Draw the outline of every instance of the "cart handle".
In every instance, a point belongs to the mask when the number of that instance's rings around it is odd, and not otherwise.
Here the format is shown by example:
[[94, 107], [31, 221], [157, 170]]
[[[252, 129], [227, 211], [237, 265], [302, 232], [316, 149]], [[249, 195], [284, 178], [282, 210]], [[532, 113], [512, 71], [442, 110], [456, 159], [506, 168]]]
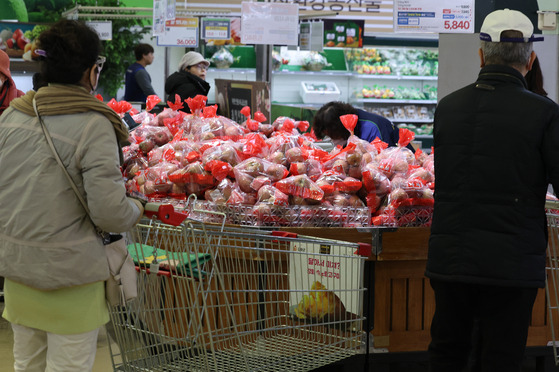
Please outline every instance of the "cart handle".
[[283, 231], [272, 231], [271, 234], [273, 236], [283, 237], [292, 238], [297, 238], [298, 234], [293, 232]]
[[180, 225], [188, 216], [187, 214], [175, 211], [173, 205], [167, 204], [147, 203], [144, 208], [144, 215], [151, 218], [155, 217], [165, 224], [176, 226]]

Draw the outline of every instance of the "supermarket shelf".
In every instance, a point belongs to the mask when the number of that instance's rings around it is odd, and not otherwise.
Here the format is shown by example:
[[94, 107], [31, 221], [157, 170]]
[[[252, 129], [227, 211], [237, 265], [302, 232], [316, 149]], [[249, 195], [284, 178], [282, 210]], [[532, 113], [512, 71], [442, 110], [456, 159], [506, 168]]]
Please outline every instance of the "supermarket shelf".
[[397, 119], [391, 118], [393, 119], [389, 119], [394, 123], [424, 123], [428, 124], [433, 123], [434, 118], [424, 119]]
[[432, 134], [428, 135], [427, 134], [421, 135], [416, 134], [415, 137], [415, 139], [432, 139], [433, 137], [433, 135]]
[[11, 73], [24, 73], [22, 74], [30, 73], [39, 72], [41, 66], [39, 62], [35, 61], [26, 61], [20, 58], [19, 59], [12, 58], [10, 61]]
[[353, 76], [354, 74], [350, 72], [344, 71], [336, 71], [332, 70], [328, 71], [329, 70], [321, 71], [313, 71], [303, 70], [297, 71], [282, 70], [278, 71], [273, 71], [272, 74], [277, 75], [306, 75], [331, 76], [333, 75], [338, 76]]
[[381, 103], [412, 104], [437, 104], [437, 100], [410, 100], [388, 99], [383, 99], [367, 98], [364, 98], [360, 99], [356, 99], [355, 102], [362, 103]]
[[313, 109], [322, 107], [325, 104], [323, 103], [318, 104], [310, 103], [291, 103], [275, 102], [275, 101], [271, 104], [278, 105], [291, 107], [302, 108], [309, 108]]
[[272, 74], [277, 75], [315, 75], [326, 76], [330, 75], [341, 76], [345, 76], [363, 79], [375, 79], [398, 80], [426, 80], [437, 81], [438, 77], [436, 76], [421, 76], [393, 75], [389, 74], [385, 75], [379, 74], [361, 74], [353, 72], [332, 70], [314, 71], [302, 70], [296, 71], [282, 70], [277, 71], [273, 71]]
[[253, 68], [210, 68], [209, 67], [208, 72], [225, 73], [248, 74], [246, 73], [255, 73], [255, 69]]
[[357, 77], [363, 79], [375, 79], [398, 80], [427, 80], [436, 81], [438, 78], [438, 76], [427, 76], [405, 75], [397, 75], [385, 74], [387, 75], [379, 74], [364, 74], [352, 73], [352, 77]]

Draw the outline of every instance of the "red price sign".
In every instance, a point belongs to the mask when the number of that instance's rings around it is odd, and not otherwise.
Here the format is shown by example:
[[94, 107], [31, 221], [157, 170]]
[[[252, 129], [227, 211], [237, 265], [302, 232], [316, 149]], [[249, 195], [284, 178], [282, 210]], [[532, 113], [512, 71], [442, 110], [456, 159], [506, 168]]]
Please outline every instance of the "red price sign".
[[444, 22], [444, 26], [445, 30], [462, 30], [460, 29], [466, 30], [470, 28], [471, 23], [468, 21], [460, 21], [452, 20], [454, 21], [446, 20]]

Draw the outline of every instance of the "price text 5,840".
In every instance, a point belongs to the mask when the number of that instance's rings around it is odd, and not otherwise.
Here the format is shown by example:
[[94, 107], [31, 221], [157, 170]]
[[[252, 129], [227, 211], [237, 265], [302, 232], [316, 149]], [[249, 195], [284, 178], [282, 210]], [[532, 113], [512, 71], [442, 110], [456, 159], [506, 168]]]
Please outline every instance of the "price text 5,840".
[[469, 29], [470, 27], [470, 21], [451, 21], [447, 20], [445, 21], [444, 22], [444, 29], [450, 30], [461, 29]]

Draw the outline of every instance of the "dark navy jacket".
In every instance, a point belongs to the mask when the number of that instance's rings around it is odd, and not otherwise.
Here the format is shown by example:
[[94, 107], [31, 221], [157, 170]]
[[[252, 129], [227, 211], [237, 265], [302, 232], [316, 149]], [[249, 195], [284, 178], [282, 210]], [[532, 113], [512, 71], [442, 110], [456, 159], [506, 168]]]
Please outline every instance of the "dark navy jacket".
[[[148, 95], [156, 94], [155, 93], [151, 85], [151, 79], [143, 66], [136, 62], [127, 68], [125, 76], [125, 91], [124, 100], [132, 102], [145, 102]], [[143, 85], [144, 89], [141, 89]]]
[[543, 287], [545, 282], [545, 264], [547, 237], [547, 229], [544, 205], [549, 181], [559, 191], [559, 106], [552, 101], [527, 90], [524, 78], [517, 70], [506, 66], [490, 65], [481, 70], [477, 81], [443, 98], [437, 106], [434, 121], [435, 199], [426, 273], [428, 277], [448, 281], [489, 285], [523, 287]]
[[378, 136], [382, 141], [386, 142], [391, 146], [396, 146], [398, 141], [398, 129], [394, 126], [390, 120], [382, 116], [359, 109], [357, 109], [358, 113], [358, 121], [354, 133], [358, 137], [366, 141], [371, 142]]

